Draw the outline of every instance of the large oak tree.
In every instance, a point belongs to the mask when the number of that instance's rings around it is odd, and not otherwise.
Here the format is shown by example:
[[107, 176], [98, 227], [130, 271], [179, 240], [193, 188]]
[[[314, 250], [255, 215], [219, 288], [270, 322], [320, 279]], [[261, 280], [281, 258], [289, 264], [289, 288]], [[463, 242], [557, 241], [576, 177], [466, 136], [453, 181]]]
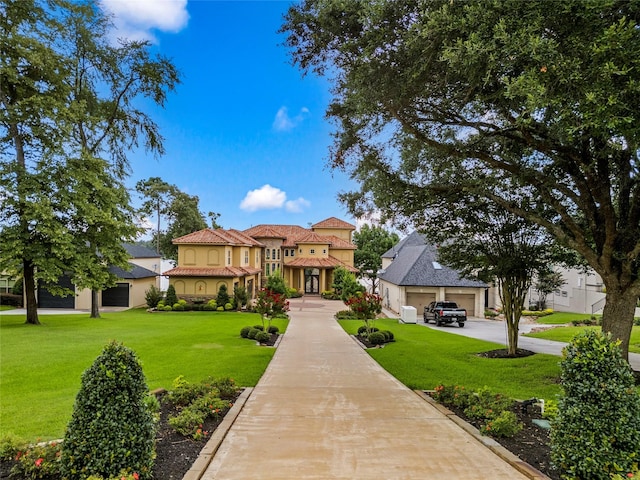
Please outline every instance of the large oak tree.
[[96, 292], [114, 283], [114, 277], [107, 271], [110, 265], [126, 267], [126, 254], [122, 242], [131, 241], [137, 231], [123, 182], [128, 172], [128, 152], [139, 144], [155, 153], [162, 153], [162, 138], [155, 123], [135, 102], [144, 97], [161, 106], [180, 79], [170, 60], [151, 53], [149, 43], [124, 40], [113, 46], [108, 40], [109, 20], [94, 1], [70, 2], [63, 0], [11, 0], [0, 6], [0, 25], [2, 32], [0, 74], [0, 133], [2, 140], [0, 155], [0, 186], [6, 199], [3, 203], [0, 266], [11, 271], [20, 271], [24, 274], [27, 315], [27, 323], [38, 323], [35, 288], [39, 279], [51, 285], [54, 293], [63, 293], [54, 284], [62, 274], [69, 274], [77, 286], [93, 289], [92, 316], [98, 316]]
[[334, 167], [347, 169], [361, 188], [341, 196], [355, 215], [375, 208], [399, 224], [424, 225], [425, 214], [440, 192], [454, 192], [461, 198], [472, 195], [489, 200], [502, 209], [545, 228], [561, 244], [577, 251], [602, 278], [608, 295], [603, 314], [603, 328], [622, 341], [623, 352], [627, 355], [635, 307], [639, 296], [640, 206], [638, 169], [640, 74], [640, 1], [522, 0], [352, 0], [307, 0], [290, 8], [283, 27], [294, 61], [304, 70], [332, 76], [334, 96], [327, 115], [337, 123], [330, 161]]

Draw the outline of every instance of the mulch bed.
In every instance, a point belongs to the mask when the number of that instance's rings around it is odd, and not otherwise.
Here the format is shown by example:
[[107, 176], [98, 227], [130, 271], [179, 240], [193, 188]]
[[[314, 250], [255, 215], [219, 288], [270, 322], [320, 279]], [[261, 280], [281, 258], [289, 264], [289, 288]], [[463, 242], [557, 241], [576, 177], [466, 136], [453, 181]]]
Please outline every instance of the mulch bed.
[[[560, 480], [559, 472], [554, 469], [551, 464], [550, 447], [550, 431], [533, 423], [533, 419], [543, 419], [538, 406], [534, 405], [523, 408], [516, 403], [512, 410], [523, 425], [523, 429], [513, 437], [507, 438], [498, 437], [494, 439], [512, 453], [516, 455], [522, 460], [554, 480]], [[498, 349], [480, 353], [476, 355], [487, 358], [515, 358], [533, 356], [535, 352], [523, 349], [517, 349], [516, 355], [510, 355], [507, 349]], [[482, 425], [482, 421], [467, 417], [463, 410], [451, 405], [444, 405], [468, 423], [479, 429]]]
[[[189, 437], [185, 437], [177, 433], [168, 423], [168, 418], [177, 414], [175, 407], [170, 403], [161, 399], [160, 420], [156, 437], [156, 457], [153, 472], [153, 480], [181, 480], [186, 473], [192, 466], [211, 435], [222, 421], [226, 412], [217, 419], [207, 419], [203, 425], [203, 430], [209, 433], [208, 437], [201, 440], [194, 440]], [[0, 460], [0, 480], [27, 480], [21, 476], [10, 476], [10, 472], [15, 462]], [[46, 480], [60, 480], [57, 476]]]

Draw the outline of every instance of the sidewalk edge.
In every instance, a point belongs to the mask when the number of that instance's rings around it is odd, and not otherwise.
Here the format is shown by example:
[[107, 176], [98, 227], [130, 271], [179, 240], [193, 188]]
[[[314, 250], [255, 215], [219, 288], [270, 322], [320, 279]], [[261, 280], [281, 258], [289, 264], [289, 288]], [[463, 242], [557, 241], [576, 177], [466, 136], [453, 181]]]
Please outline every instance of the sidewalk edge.
[[183, 477], [182, 480], [200, 480], [208, 467], [218, 449], [231, 427], [242, 410], [253, 390], [252, 386], [244, 389], [222, 421], [203, 448], [193, 464]]

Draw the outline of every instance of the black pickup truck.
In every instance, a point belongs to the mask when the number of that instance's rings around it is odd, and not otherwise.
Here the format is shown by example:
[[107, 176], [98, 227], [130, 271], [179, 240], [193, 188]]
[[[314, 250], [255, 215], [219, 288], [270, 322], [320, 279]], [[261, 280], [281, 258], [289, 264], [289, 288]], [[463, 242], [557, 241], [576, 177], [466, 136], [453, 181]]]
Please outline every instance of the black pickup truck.
[[440, 301], [438, 302], [432, 302], [424, 308], [423, 316], [424, 322], [434, 321], [437, 326], [458, 322], [459, 327], [463, 327], [467, 319], [466, 309], [458, 307], [457, 303], [446, 301]]

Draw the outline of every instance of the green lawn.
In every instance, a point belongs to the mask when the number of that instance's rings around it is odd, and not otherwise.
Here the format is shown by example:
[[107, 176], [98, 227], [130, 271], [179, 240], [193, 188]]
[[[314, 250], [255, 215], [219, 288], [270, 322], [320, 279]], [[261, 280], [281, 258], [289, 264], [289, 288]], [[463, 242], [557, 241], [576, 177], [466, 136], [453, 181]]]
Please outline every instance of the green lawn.
[[[479, 357], [475, 354], [503, 347], [501, 345], [434, 330], [417, 325], [400, 324], [395, 320], [376, 320], [376, 327], [393, 332], [397, 340], [380, 349], [370, 349], [366, 351], [384, 368], [406, 385], [413, 389], [433, 389], [437, 384], [461, 385], [474, 390], [487, 386], [497, 392], [521, 399], [534, 397], [554, 400], [561, 390], [558, 381], [560, 374], [559, 357], [551, 355], [539, 354], [524, 358], [514, 359], [491, 359]], [[354, 334], [363, 322], [354, 320], [344, 320], [339, 322], [348, 333]]]
[[[41, 326], [26, 325], [24, 315], [0, 314], [0, 435], [11, 432], [27, 440], [61, 438], [71, 414], [73, 403], [80, 386], [81, 375], [92, 363], [109, 341], [116, 340], [133, 349], [141, 360], [149, 388], [170, 388], [174, 379], [180, 375], [195, 383], [207, 377], [232, 377], [239, 386], [255, 386], [274, 354], [275, 349], [256, 346], [254, 341], [240, 338], [239, 333], [242, 326], [260, 324], [259, 314], [228, 312], [172, 312], [151, 314], [141, 309], [116, 313], [105, 313], [101, 319], [91, 319], [85, 314], [40, 316]], [[284, 333], [287, 320], [275, 320], [274, 324]]]
[[[595, 327], [563, 326], [565, 327], [550, 328], [540, 332], [527, 334], [526, 336], [562, 342], [569, 342], [579, 333], [585, 329], [600, 329], [601, 327]], [[629, 351], [633, 353], [640, 353], [640, 327], [634, 326], [631, 334]]]
[[537, 318], [537, 323], [546, 324], [564, 324], [572, 322], [574, 320], [586, 320], [590, 319], [591, 315], [584, 313], [560, 312], [554, 312], [552, 314]]

